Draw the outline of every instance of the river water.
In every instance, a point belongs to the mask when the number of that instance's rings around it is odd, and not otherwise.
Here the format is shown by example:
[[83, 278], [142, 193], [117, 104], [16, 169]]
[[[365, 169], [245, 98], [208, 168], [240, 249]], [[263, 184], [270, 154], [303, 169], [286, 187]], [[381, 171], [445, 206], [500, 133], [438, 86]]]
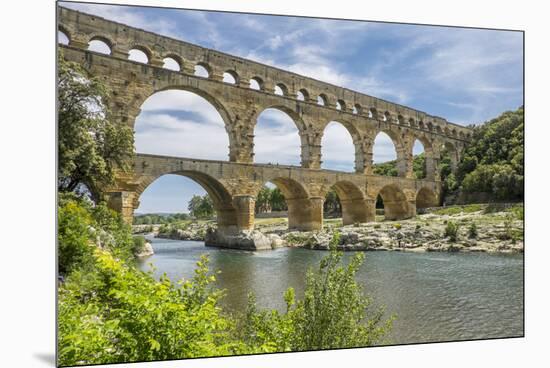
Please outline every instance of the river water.
[[[397, 315], [389, 339], [394, 344], [519, 336], [523, 335], [523, 256], [477, 253], [421, 253], [381, 251], [377, 252], [367, 252], [365, 261], [357, 275], [364, 288], [374, 299], [375, 303], [385, 305], [387, 312]], [[227, 291], [222, 303], [231, 310], [243, 310], [246, 305], [248, 291], [254, 291], [259, 307], [284, 309], [283, 292], [290, 286], [295, 288], [297, 297], [302, 298], [306, 271], [310, 267], [315, 267], [326, 252], [292, 248], [284, 248], [271, 251], [253, 252], [205, 247], [203, 242], [170, 240], [149, 238], [156, 253], [139, 264], [144, 271], [150, 269], [150, 262], [154, 265], [157, 278], [164, 273], [173, 281], [193, 276], [195, 265], [201, 254], [209, 254], [210, 270], [220, 270], [216, 284]], [[351, 257], [352, 253], [346, 253], [345, 258]]]

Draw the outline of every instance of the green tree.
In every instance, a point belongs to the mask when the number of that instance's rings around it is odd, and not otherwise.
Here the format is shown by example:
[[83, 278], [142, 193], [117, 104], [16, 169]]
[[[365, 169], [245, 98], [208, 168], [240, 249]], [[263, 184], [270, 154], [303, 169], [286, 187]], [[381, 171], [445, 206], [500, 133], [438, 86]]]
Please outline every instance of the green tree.
[[283, 194], [280, 190], [279, 188], [274, 188], [271, 192], [270, 202], [273, 211], [284, 211], [288, 210], [285, 198]]
[[133, 133], [130, 127], [122, 124], [117, 124], [110, 121], [108, 106], [109, 93], [99, 78], [88, 78], [85, 72], [78, 64], [65, 61], [61, 53], [58, 62], [58, 164], [59, 168], [58, 183], [58, 190], [65, 192], [78, 191], [82, 186], [86, 186], [96, 201], [101, 188], [112, 183], [116, 169], [127, 169], [129, 159], [133, 156]]
[[257, 196], [255, 204], [255, 212], [258, 213], [263, 213], [271, 211], [271, 198], [272, 190], [266, 186], [265, 186], [260, 189], [260, 190]]
[[214, 211], [213, 203], [208, 194], [204, 195], [205, 196], [194, 195], [191, 199], [188, 204], [188, 208], [190, 215], [198, 219], [207, 219], [213, 217]]
[[342, 214], [341, 204], [338, 196], [335, 190], [334, 189], [330, 189], [325, 198], [325, 200], [323, 206], [323, 211], [325, 215], [336, 216], [341, 216]]

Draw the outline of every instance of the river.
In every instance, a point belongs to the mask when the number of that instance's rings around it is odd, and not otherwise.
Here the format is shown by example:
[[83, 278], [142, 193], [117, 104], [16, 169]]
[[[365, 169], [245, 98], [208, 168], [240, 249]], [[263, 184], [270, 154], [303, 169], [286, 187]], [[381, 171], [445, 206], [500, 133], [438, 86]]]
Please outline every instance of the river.
[[[422, 253], [381, 251], [377, 252], [367, 252], [365, 261], [357, 275], [364, 288], [374, 299], [376, 304], [385, 305], [387, 312], [397, 315], [389, 338], [393, 344], [522, 336], [523, 330], [523, 255], [472, 253], [446, 253], [432, 252]], [[149, 237], [156, 253], [139, 264], [143, 270], [148, 270], [152, 262], [157, 278], [164, 273], [173, 281], [193, 276], [195, 265], [201, 254], [209, 254], [211, 270], [220, 270], [216, 284], [227, 291], [222, 303], [231, 310], [242, 310], [246, 305], [248, 291], [254, 291], [259, 307], [284, 309], [283, 292], [290, 286], [295, 288], [297, 297], [303, 297], [305, 273], [309, 267], [315, 267], [326, 252], [292, 248], [284, 248], [271, 251], [252, 252], [205, 247], [203, 242], [167, 240]], [[344, 256], [351, 257], [351, 251]]]

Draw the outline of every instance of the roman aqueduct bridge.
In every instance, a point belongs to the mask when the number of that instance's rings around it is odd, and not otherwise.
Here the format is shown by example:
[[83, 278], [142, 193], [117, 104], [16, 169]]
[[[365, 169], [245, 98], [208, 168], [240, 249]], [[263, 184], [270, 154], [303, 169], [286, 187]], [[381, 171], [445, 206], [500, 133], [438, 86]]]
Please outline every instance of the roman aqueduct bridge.
[[[256, 62], [128, 26], [92, 15], [59, 7], [58, 28], [68, 37], [68, 45], [60, 45], [64, 58], [82, 65], [91, 76], [100, 77], [111, 90], [110, 110], [114, 121], [133, 127], [143, 102], [156, 92], [174, 89], [190, 91], [204, 98], [214, 106], [222, 117], [229, 140], [229, 161], [219, 161], [140, 154], [135, 155], [132, 171], [118, 175], [115, 186], [104, 190], [111, 207], [121, 212], [126, 220], [132, 221], [133, 211], [138, 207], [140, 194], [156, 179], [165, 174], [185, 175], [202, 185], [212, 198], [217, 212], [218, 227], [227, 231], [250, 230], [254, 225], [254, 207], [256, 195], [268, 180], [277, 185], [285, 196], [289, 210], [289, 227], [301, 230], [321, 229], [323, 221], [323, 201], [330, 188], [337, 190], [342, 206], [344, 224], [374, 221], [376, 197], [380, 194], [383, 199], [386, 219], [401, 219], [414, 216], [417, 208], [439, 205], [441, 186], [437, 170], [443, 148], [450, 153], [452, 165], [455, 169], [461, 153], [471, 137], [471, 130], [417, 110]], [[286, 166], [254, 163], [254, 130], [259, 114], [269, 108], [281, 110], [292, 118], [299, 132], [301, 141], [301, 166]], [[355, 173], [348, 173], [321, 169], [321, 142], [325, 128], [332, 120], [341, 123], [350, 133], [355, 149]], [[384, 132], [391, 138], [396, 149], [398, 177], [372, 175], [374, 139], [379, 132]], [[425, 150], [427, 177], [414, 180], [412, 168], [414, 140], [420, 140]], [[111, 49], [108, 55], [88, 50], [89, 42], [100, 39]], [[142, 51], [147, 57], [147, 64], [129, 60], [129, 52], [134, 49]], [[179, 70], [163, 68], [165, 58], [176, 60]], [[202, 66], [209, 74], [205, 77], [194, 75], [196, 66]], [[233, 83], [224, 82], [224, 74], [229, 74]]]

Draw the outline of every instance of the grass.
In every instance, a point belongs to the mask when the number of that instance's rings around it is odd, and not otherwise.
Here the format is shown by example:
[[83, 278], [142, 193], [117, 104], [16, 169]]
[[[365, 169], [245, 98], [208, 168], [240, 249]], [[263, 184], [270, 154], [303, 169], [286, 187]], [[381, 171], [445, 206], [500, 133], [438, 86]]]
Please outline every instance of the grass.
[[481, 211], [486, 207], [486, 205], [478, 204], [469, 204], [471, 205], [453, 206], [439, 209], [432, 212], [433, 214], [440, 215], [455, 215], [463, 213], [471, 213]]

